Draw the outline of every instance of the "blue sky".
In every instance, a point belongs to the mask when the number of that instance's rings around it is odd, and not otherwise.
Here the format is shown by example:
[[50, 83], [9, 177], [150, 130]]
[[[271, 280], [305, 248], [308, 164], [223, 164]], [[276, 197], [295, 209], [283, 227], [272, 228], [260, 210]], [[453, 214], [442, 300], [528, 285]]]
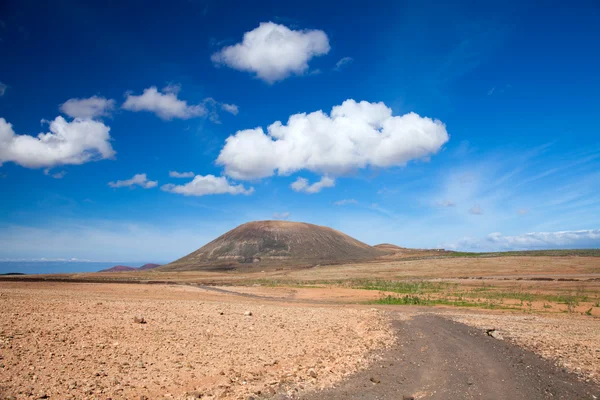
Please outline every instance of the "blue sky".
[[597, 2], [546, 3], [508, 2], [501, 4], [379, 1], [351, 6], [346, 2], [256, 2], [174, 1], [152, 4], [133, 1], [114, 9], [97, 2], [59, 1], [49, 6], [33, 1], [7, 1], [0, 10], [0, 259], [70, 259], [168, 262], [191, 251], [245, 221], [282, 218], [334, 227], [370, 244], [385, 242], [411, 247], [439, 247], [475, 251], [512, 249], [600, 247], [600, 143], [598, 136], [600, 73], [600, 8]]

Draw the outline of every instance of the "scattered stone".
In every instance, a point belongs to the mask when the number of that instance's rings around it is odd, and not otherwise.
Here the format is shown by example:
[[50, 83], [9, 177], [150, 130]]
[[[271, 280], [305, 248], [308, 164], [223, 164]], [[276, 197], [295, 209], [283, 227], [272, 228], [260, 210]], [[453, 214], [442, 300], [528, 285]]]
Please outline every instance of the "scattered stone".
[[247, 311], [243, 314], [246, 316], [252, 316], [252, 312], [251, 311]]
[[415, 397], [411, 395], [403, 395], [402, 400], [415, 400]]
[[308, 375], [313, 378], [317, 378], [317, 371], [316, 373], [315, 369], [311, 368], [308, 371]]
[[135, 365], [136, 365], [136, 367], [140, 368], [144, 368], [145, 366], [143, 362], [141, 361], [137, 361]]
[[376, 384], [379, 384], [381, 382], [379, 378], [377, 377], [372, 377], [371, 376], [370, 381]]
[[135, 316], [134, 319], [134, 323], [145, 324], [146, 324], [146, 321], [143, 316]]
[[487, 329], [486, 332], [487, 335], [496, 339], [502, 340], [503, 338], [499, 332], [495, 329]]

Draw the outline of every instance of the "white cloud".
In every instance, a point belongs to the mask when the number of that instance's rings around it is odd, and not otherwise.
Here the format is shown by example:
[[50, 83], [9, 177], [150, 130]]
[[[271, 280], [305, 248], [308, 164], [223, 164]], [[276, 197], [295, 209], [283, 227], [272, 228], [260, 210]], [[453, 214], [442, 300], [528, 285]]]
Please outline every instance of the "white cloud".
[[193, 105], [188, 105], [186, 101], [178, 99], [177, 95], [180, 89], [179, 85], [169, 85], [160, 92], [153, 86], [144, 90], [142, 95], [137, 96], [130, 93], [128, 94], [125, 102], [123, 103], [122, 108], [130, 111], [147, 111], [152, 112], [164, 120], [169, 120], [175, 118], [186, 119], [203, 116], [207, 114], [207, 109], [203, 104]]
[[529, 213], [529, 210], [524, 208], [520, 208], [522, 209], [517, 210], [517, 214], [521, 215], [525, 215]]
[[516, 236], [504, 236], [498, 232], [493, 233], [489, 235], [486, 240], [496, 245], [508, 248], [563, 248], [571, 246], [579, 247], [583, 246], [600, 247], [600, 229], [593, 230], [564, 231], [552, 232], [534, 232]]
[[25, 135], [16, 135], [11, 125], [4, 118], [0, 118], [0, 165], [5, 162], [12, 162], [28, 168], [46, 168], [61, 165], [77, 165], [96, 160], [112, 158], [115, 154], [110, 142], [109, 127], [98, 121], [77, 119], [69, 122], [59, 115], [54, 121], [49, 122], [49, 133], [39, 133], [36, 137]]
[[327, 54], [330, 49], [328, 37], [322, 30], [292, 30], [283, 25], [276, 24], [272, 22], [264, 22], [253, 30], [245, 33], [242, 42], [234, 45], [225, 47], [210, 57], [215, 64], [223, 64], [237, 70], [253, 72], [259, 78], [269, 83], [273, 83], [286, 78], [292, 74], [302, 75], [308, 68], [308, 61], [313, 57]]
[[290, 186], [294, 191], [299, 192], [309, 193], [311, 194], [320, 192], [324, 188], [331, 187], [335, 186], [335, 180], [330, 178], [324, 175], [319, 181], [312, 184], [309, 184], [308, 180], [300, 177], [294, 182]]
[[1, 82], [0, 83], [0, 96], [3, 96], [5, 94], [6, 90], [8, 87], [7, 85]]
[[469, 209], [469, 213], [475, 215], [482, 215], [483, 213], [483, 209], [481, 209], [481, 207], [477, 205], [475, 205]]
[[156, 181], [151, 181], [147, 179], [147, 175], [144, 173], [142, 174], [135, 174], [131, 179], [125, 180], [119, 180], [115, 182], [109, 182], [108, 185], [113, 188], [128, 187], [139, 186], [145, 189], [155, 188], [159, 183]]
[[280, 220], [286, 220], [289, 218], [290, 214], [289, 212], [274, 212], [272, 216], [273, 219]]
[[334, 70], [339, 71], [345, 66], [350, 64], [354, 61], [352, 57], [344, 57], [338, 61], [335, 66]]
[[439, 151], [450, 138], [442, 122], [410, 113], [400, 116], [392, 116], [392, 110], [383, 103], [358, 102], [347, 99], [342, 105], [333, 107], [329, 116], [321, 111], [291, 115], [286, 125], [278, 121], [267, 127], [267, 135], [261, 127], [239, 131], [228, 138], [217, 160], [217, 164], [225, 166], [225, 173], [235, 179], [254, 179], [273, 176], [276, 172], [280, 175], [288, 175], [296, 171], [305, 169], [322, 174], [338, 175], [369, 166], [380, 167], [403, 166], [410, 160], [423, 159]]
[[192, 172], [184, 172], [170, 171], [169, 174], [170, 177], [175, 178], [192, 178], [196, 175]]
[[221, 108], [225, 111], [230, 113], [234, 115], [236, 115], [239, 113], [239, 109], [237, 105], [233, 104], [229, 104], [223, 103], [222, 105], [221, 103]]
[[499, 232], [492, 233], [483, 239], [467, 238], [462, 239], [455, 243], [442, 246], [451, 249], [476, 250], [498, 250], [502, 251], [511, 250], [556, 249], [581, 248], [596, 248], [600, 247], [600, 229], [593, 229], [591, 230], [563, 231], [549, 232], [534, 232], [513, 236], [504, 236]]
[[440, 207], [454, 207], [456, 204], [451, 200], [442, 200], [444, 201], [439, 201], [435, 204]]
[[236, 195], [240, 194], [249, 195], [255, 191], [253, 187], [246, 189], [242, 184], [234, 185], [230, 184], [226, 177], [217, 177], [213, 175], [208, 175], [204, 176], [200, 175], [196, 175], [192, 181], [184, 185], [165, 184], [160, 188], [164, 191], [181, 194], [188, 196], [201, 196], [215, 194], [229, 194]]
[[356, 204], [358, 203], [357, 200], [353, 199], [343, 199], [333, 203], [334, 205], [341, 206], [352, 204]]
[[103, 116], [109, 116], [115, 105], [115, 101], [112, 99], [108, 99], [101, 97], [93, 96], [86, 99], [73, 98], [60, 105], [60, 111], [73, 118], [91, 119]]
[[50, 176], [55, 179], [62, 179], [65, 175], [66, 177], [67, 172], [63, 170], [52, 174], [50, 168], [48, 168], [44, 170], [44, 174], [48, 176]]

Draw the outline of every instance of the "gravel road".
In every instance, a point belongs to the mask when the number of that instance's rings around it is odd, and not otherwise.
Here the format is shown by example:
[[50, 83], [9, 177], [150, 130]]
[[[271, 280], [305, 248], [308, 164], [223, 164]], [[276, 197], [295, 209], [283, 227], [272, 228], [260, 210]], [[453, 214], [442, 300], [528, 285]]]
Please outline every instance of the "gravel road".
[[381, 361], [345, 380], [337, 387], [305, 396], [305, 400], [322, 399], [491, 399], [531, 400], [536, 399], [600, 399], [600, 387], [592, 383], [583, 382], [574, 375], [558, 368], [548, 361], [531, 352], [507, 342], [488, 336], [484, 331], [435, 315], [420, 315], [406, 321], [395, 320], [394, 325], [400, 339], [397, 345], [385, 353]]

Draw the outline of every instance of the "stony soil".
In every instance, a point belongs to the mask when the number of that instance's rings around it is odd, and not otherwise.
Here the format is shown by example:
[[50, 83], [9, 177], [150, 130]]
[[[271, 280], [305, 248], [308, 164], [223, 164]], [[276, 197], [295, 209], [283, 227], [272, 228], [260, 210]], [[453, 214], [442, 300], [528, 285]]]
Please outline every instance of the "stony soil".
[[[0, 283], [0, 397], [73, 399], [92, 398], [104, 399], [173, 398], [204, 398], [247, 399], [251, 396], [272, 396], [277, 393], [302, 392], [330, 386], [358, 369], [369, 365], [376, 351], [393, 343], [390, 325], [377, 310], [259, 302], [255, 300], [211, 293], [194, 287], [154, 285], [48, 283]], [[135, 316], [143, 316], [145, 324], [134, 323]]]

